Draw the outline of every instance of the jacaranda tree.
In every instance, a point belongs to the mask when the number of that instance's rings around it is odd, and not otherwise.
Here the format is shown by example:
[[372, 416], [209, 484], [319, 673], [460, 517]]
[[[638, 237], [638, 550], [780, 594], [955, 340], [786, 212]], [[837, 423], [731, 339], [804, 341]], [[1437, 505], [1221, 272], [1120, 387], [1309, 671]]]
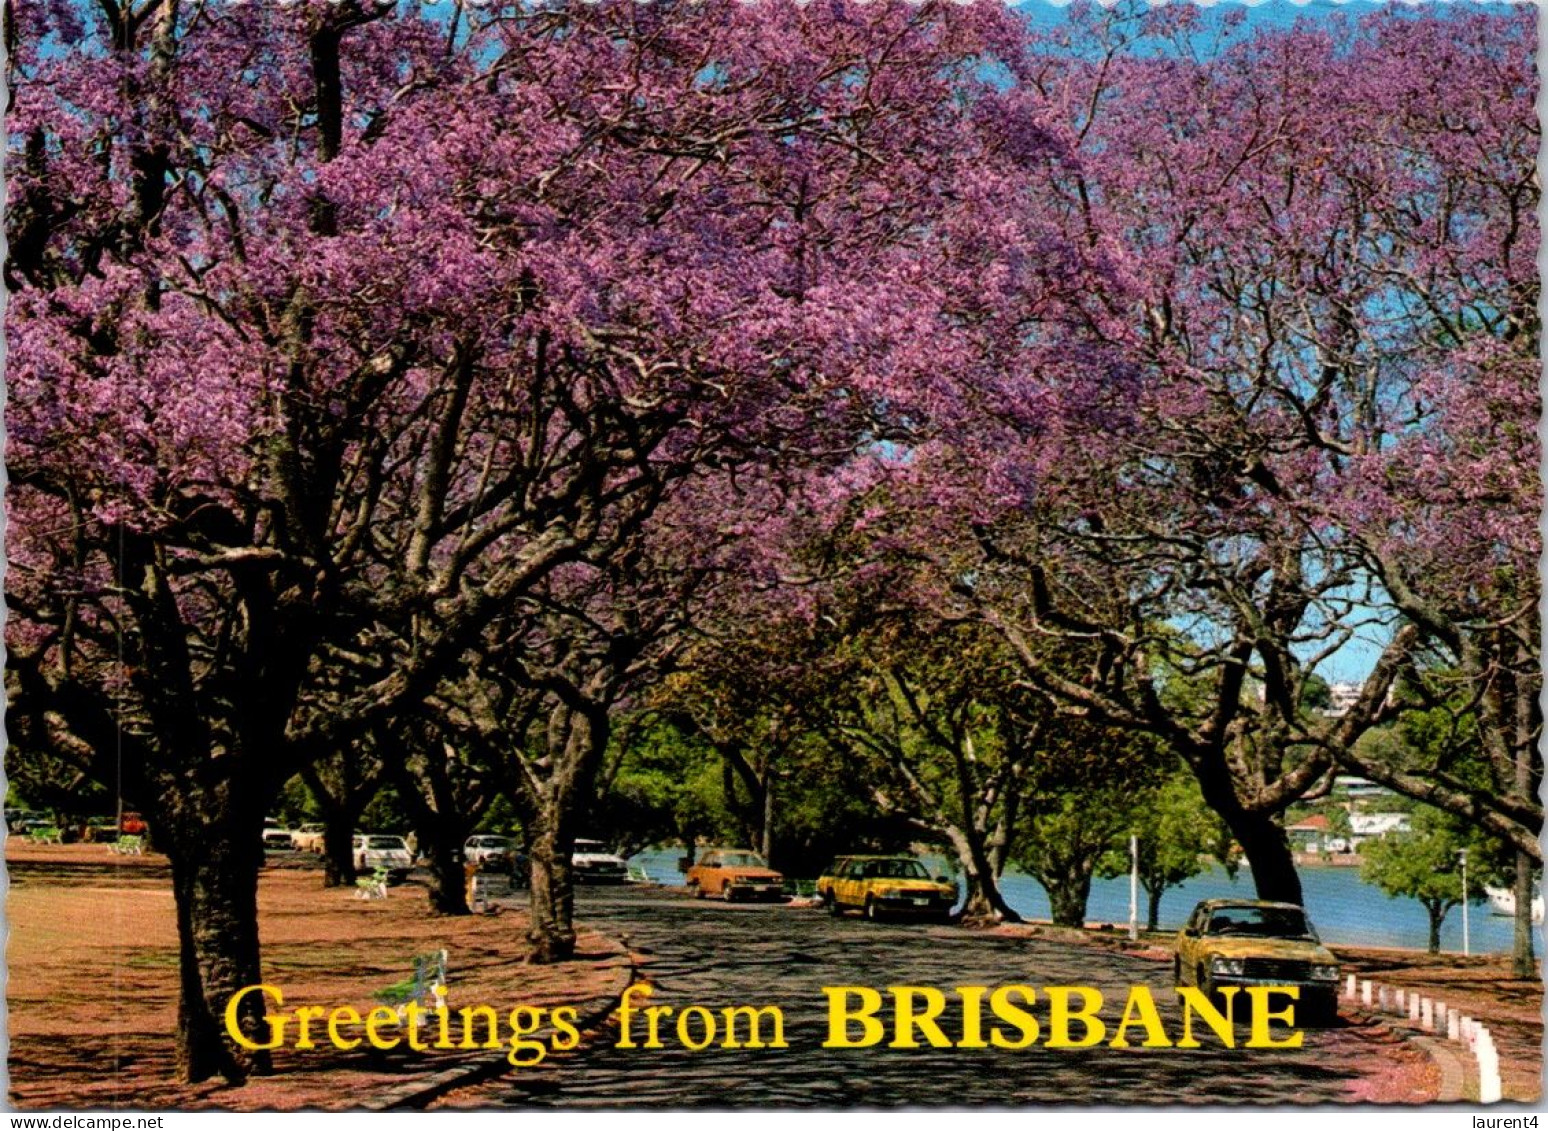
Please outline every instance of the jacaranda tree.
[[[11, 715], [17, 742], [82, 765], [152, 816], [172, 863], [181, 945], [180, 1052], [186, 1077], [241, 1079], [267, 1062], [226, 1039], [218, 1018], [233, 990], [260, 979], [256, 900], [260, 819], [283, 782], [301, 766], [372, 734], [482, 658], [494, 622], [520, 648], [523, 613], [566, 567], [608, 570], [685, 481], [745, 465], [836, 463], [884, 440], [896, 416], [951, 394], [938, 378], [948, 354], [991, 377], [1027, 315], [1098, 277], [1025, 208], [1032, 171], [1058, 159], [1034, 103], [1004, 88], [1001, 63], [1019, 50], [1020, 23], [998, 6], [638, 4], [433, 11], [369, 0], [233, 5], [114, 0], [92, 7], [24, 1], [10, 7], [10, 231]], [[538, 953], [565, 956], [566, 920]], [[549, 856], [568, 858], [562, 822]], [[259, 1032], [258, 1003], [239, 1022]]]

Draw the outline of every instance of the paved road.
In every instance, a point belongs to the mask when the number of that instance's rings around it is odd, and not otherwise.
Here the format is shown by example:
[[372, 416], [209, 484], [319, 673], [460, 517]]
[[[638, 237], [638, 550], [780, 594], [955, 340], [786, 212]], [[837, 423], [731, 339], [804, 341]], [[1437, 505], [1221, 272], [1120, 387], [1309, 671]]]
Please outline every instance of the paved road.
[[[826, 1049], [825, 985], [927, 985], [949, 990], [956, 985], [1093, 985], [1121, 1004], [1132, 984], [1150, 985], [1170, 1035], [1179, 1032], [1167, 967], [1163, 963], [1037, 940], [1002, 938], [949, 927], [868, 923], [855, 918], [833, 920], [817, 909], [704, 903], [666, 892], [594, 889], [581, 893], [577, 918], [627, 942], [648, 961], [643, 969], [654, 986], [653, 1004], [710, 1006], [780, 1004], [785, 1015], [788, 1049], [687, 1051], [664, 1029], [665, 1049], [616, 1049], [616, 1028], [596, 1035], [564, 1062], [504, 1076], [479, 1089], [476, 1103], [528, 1107], [595, 1108], [791, 1106], [1003, 1106], [1037, 1104], [1310, 1103], [1347, 1099], [1347, 1087], [1361, 1075], [1381, 1072], [1380, 1049], [1372, 1047], [1371, 1033], [1344, 1026], [1308, 1032], [1302, 1051], [1221, 1049], [1206, 1030], [1201, 1050], [1095, 1048], [1078, 1050], [1022, 1049]], [[954, 1008], [943, 1027], [952, 1036], [961, 1022]], [[1048, 1007], [1039, 1001], [1032, 1011], [1045, 1024]]]

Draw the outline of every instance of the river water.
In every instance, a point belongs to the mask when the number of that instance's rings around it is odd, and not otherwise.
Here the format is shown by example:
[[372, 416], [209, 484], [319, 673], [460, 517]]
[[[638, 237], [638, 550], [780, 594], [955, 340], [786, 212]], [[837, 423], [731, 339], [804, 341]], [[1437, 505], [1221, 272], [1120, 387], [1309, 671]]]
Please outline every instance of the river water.
[[[1428, 917], [1423, 907], [1414, 899], [1389, 897], [1378, 888], [1361, 880], [1358, 867], [1304, 866], [1300, 868], [1305, 907], [1324, 941], [1337, 944], [1424, 948], [1428, 940]], [[1219, 866], [1163, 894], [1159, 925], [1164, 929], [1178, 928], [1199, 900], [1218, 897], [1254, 898], [1250, 873], [1243, 867], [1233, 882]], [[1469, 907], [1469, 934], [1472, 954], [1508, 953], [1512, 945], [1512, 920], [1493, 914], [1486, 901]], [[1126, 925], [1129, 917], [1129, 882], [1126, 877], [1094, 880], [1087, 910], [1087, 920]], [[1048, 920], [1052, 916], [1046, 892], [1034, 878], [1011, 871], [1001, 881], [1007, 903], [1026, 918]], [[667, 884], [682, 883], [675, 866], [681, 850], [649, 850], [631, 858], [655, 880]], [[1454, 908], [1448, 915], [1441, 932], [1442, 950], [1462, 952], [1462, 909]], [[1140, 916], [1145, 914], [1146, 896], [1140, 889]], [[941, 862], [927, 858], [935, 869]]]

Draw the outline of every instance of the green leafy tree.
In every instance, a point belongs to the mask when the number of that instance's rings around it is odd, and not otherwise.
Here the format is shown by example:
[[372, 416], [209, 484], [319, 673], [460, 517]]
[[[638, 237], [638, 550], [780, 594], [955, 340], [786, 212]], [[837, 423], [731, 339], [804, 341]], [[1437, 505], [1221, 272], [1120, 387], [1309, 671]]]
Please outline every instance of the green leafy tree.
[[1083, 927], [1092, 879], [1112, 857], [1122, 852], [1149, 798], [1161, 785], [1169, 757], [1158, 743], [1145, 737], [1073, 719], [1046, 737], [1030, 770], [1024, 821], [1013, 860], [1047, 890], [1055, 925]]
[[631, 855], [646, 846], [676, 841], [691, 847], [700, 837], [718, 837], [731, 822], [720, 797], [720, 769], [718, 757], [708, 745], [668, 717], [648, 711], [619, 724], [599, 785], [599, 798], [593, 810], [593, 823], [622, 854]]
[[1484, 885], [1502, 878], [1501, 847], [1455, 817], [1426, 806], [1415, 812], [1409, 832], [1392, 833], [1362, 846], [1362, 878], [1393, 896], [1417, 899], [1429, 916], [1428, 952], [1439, 953], [1441, 928], [1449, 912], [1463, 901], [1460, 853], [1467, 850], [1469, 878], [1468, 902], [1477, 903], [1484, 899]]
[[[1134, 796], [1130, 806], [1130, 834], [1138, 837], [1138, 879], [1147, 896], [1147, 930], [1157, 930], [1161, 902], [1164, 892], [1209, 869], [1211, 855], [1221, 860], [1229, 855], [1230, 835], [1217, 815], [1206, 805], [1195, 780], [1187, 773], [1175, 772], [1153, 787]], [[1097, 873], [1106, 876], [1126, 875], [1132, 865], [1126, 843], [1102, 858]]]

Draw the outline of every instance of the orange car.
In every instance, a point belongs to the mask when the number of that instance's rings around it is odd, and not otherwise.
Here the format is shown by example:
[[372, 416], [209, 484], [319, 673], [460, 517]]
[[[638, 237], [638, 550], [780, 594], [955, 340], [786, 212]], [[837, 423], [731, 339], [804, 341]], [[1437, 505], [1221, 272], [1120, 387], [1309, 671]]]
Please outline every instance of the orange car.
[[699, 899], [717, 895], [729, 902], [742, 899], [784, 900], [784, 877], [768, 867], [762, 856], [750, 851], [731, 849], [713, 849], [705, 852], [687, 874], [686, 883]]

